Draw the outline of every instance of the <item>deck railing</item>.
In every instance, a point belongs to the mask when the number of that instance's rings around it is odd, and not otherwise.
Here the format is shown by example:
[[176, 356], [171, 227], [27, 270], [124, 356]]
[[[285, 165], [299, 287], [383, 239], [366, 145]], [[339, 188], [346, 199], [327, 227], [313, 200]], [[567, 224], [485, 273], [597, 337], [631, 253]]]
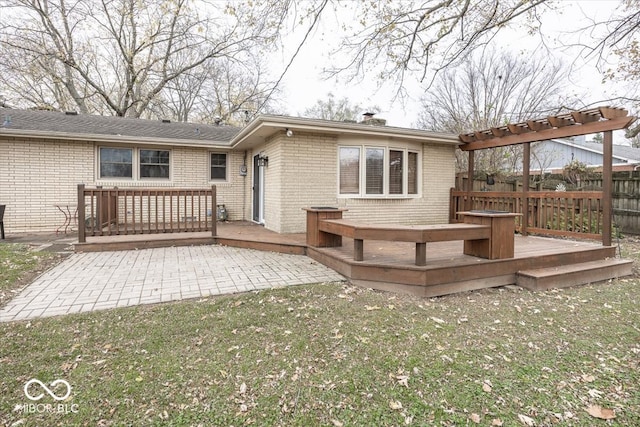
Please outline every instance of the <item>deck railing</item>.
[[112, 188], [87, 188], [81, 183], [78, 187], [78, 221], [79, 227], [78, 238], [80, 243], [86, 242], [86, 236], [100, 236], [211, 231], [212, 235], [216, 236], [216, 188], [196, 189]]
[[[527, 232], [558, 236], [599, 239], [602, 237], [603, 215], [602, 192], [597, 191], [573, 192], [548, 191], [550, 192], [528, 192], [528, 224], [523, 229], [522, 216], [516, 219], [516, 230]], [[468, 210], [493, 210], [506, 211], [514, 213], [523, 213], [524, 206], [522, 193], [514, 192], [471, 192], [451, 190], [450, 219], [453, 223], [462, 221], [456, 213]]]

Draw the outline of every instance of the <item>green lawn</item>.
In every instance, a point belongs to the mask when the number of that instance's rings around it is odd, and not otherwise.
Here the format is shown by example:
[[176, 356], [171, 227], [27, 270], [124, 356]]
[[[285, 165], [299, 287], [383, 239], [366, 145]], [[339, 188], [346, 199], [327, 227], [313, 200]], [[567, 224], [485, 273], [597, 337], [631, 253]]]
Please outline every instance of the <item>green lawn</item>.
[[[512, 287], [426, 299], [384, 293], [336, 284], [319, 284], [245, 294], [44, 319], [0, 324], [0, 424], [11, 426], [119, 426], [123, 425], [194, 426], [386, 426], [421, 425], [547, 426], [640, 425], [640, 279], [631, 278], [559, 291], [534, 293]], [[73, 389], [68, 399], [60, 404], [47, 394], [36, 405], [25, 397], [24, 386], [32, 377], [48, 384], [57, 379], [66, 379]], [[44, 391], [34, 384], [28, 389], [33, 396]], [[57, 386], [53, 392], [62, 396], [65, 387]], [[631, 246], [626, 255], [639, 257]]]

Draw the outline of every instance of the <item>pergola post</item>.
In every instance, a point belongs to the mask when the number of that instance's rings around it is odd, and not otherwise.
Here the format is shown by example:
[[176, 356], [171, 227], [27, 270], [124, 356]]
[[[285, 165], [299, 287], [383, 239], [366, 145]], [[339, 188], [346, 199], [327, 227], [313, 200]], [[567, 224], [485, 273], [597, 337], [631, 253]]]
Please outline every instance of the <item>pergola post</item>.
[[530, 147], [531, 143], [528, 142], [523, 144], [523, 177], [522, 200], [522, 207], [521, 230], [521, 235], [526, 236], [529, 222], [529, 200], [528, 195], [529, 191], [530, 171]]
[[475, 151], [468, 151], [468, 172], [467, 189], [466, 187], [467, 194], [465, 199], [465, 203], [464, 210], [468, 211], [472, 209], [471, 193], [473, 191], [474, 177], [474, 171]]
[[603, 144], [604, 144], [603, 151], [603, 217], [602, 242], [604, 246], [610, 246], [612, 243], [612, 196], [613, 192], [612, 175], [612, 166], [613, 162], [612, 155], [612, 143], [613, 139], [611, 130], [609, 130], [604, 132]]

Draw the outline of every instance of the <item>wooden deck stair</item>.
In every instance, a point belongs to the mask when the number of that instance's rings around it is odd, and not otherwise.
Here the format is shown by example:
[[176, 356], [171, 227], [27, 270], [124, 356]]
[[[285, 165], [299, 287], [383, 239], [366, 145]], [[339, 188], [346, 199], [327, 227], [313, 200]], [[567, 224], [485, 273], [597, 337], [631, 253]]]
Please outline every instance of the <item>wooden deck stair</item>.
[[516, 284], [525, 288], [532, 290], [547, 290], [555, 288], [562, 288], [601, 281], [619, 277], [627, 276], [632, 274], [632, 261], [612, 258], [556, 267], [550, 267], [519, 271], [516, 274]]

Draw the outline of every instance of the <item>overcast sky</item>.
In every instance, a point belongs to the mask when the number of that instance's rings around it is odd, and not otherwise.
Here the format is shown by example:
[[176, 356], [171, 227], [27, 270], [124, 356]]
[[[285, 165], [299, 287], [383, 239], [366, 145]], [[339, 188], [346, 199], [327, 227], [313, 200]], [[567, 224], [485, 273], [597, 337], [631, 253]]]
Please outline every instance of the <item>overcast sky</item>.
[[[379, 88], [373, 79], [365, 79], [359, 84], [346, 84], [332, 80], [328, 81], [321, 78], [322, 69], [331, 61], [330, 54], [333, 48], [337, 46], [335, 22], [330, 19], [325, 19], [309, 44], [304, 47], [296, 61], [285, 77], [283, 84], [285, 107], [290, 115], [296, 116], [315, 103], [317, 99], [326, 99], [326, 93], [331, 92], [338, 98], [345, 96], [349, 98], [353, 104], [358, 104], [364, 107], [378, 105], [382, 110], [379, 116], [388, 120], [388, 126], [413, 127], [418, 117], [418, 106], [416, 102], [421, 93], [420, 84], [408, 82], [408, 87], [415, 96], [404, 106], [399, 102], [392, 103], [393, 88], [387, 87]], [[620, 3], [618, 0], [560, 1], [555, 4], [560, 8], [560, 12], [546, 11], [543, 17], [542, 26], [546, 45], [552, 48], [552, 54], [562, 57], [568, 64], [578, 58], [572, 76], [568, 79], [574, 92], [578, 94], [584, 94], [584, 105], [610, 97], [614, 88], [611, 83], [602, 85], [602, 74], [597, 70], [594, 58], [585, 65], [581, 60], [582, 54], [575, 49], [561, 49], [558, 40], [575, 42], [577, 29], [590, 23], [586, 17], [605, 19], [613, 13]], [[507, 30], [493, 40], [502, 48], [520, 52], [524, 49], [540, 49], [540, 36], [532, 36], [523, 31]], [[289, 49], [297, 43], [302, 34], [294, 34], [289, 40]], [[276, 64], [285, 60], [286, 55], [274, 58]]]

